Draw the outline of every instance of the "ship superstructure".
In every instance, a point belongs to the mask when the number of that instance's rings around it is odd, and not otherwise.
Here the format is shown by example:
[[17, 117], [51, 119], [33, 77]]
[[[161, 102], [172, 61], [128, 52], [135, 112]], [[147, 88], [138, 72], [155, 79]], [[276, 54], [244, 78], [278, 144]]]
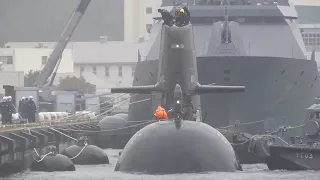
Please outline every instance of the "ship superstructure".
[[[298, 15], [293, 5], [287, 0], [232, 0], [226, 1], [210, 0], [187, 0], [188, 6], [191, 13], [191, 21], [194, 33], [196, 50], [199, 82], [203, 84], [234, 85], [246, 85], [246, 92], [238, 94], [229, 94], [201, 95], [201, 111], [206, 113], [205, 122], [215, 127], [228, 126], [238, 120], [243, 123], [265, 120], [264, 123], [254, 123], [250, 125], [242, 126], [242, 130], [251, 133], [260, 133], [266, 130], [275, 128], [284, 123], [291, 126], [303, 124], [305, 107], [312, 105], [316, 89], [318, 73], [316, 62], [312, 59], [307, 61], [305, 46], [297, 23]], [[158, 62], [160, 51], [162, 22], [159, 14], [154, 23], [149, 39], [139, 51], [140, 60], [137, 64], [133, 86], [152, 85], [157, 82]], [[153, 112], [159, 104], [163, 104], [163, 96], [160, 92], [149, 95], [139, 95], [132, 97], [131, 102], [151, 97], [152, 101], [131, 105], [129, 109], [129, 120], [134, 121], [152, 119]], [[164, 0], [162, 8], [174, 11], [177, 5], [170, 0]]]

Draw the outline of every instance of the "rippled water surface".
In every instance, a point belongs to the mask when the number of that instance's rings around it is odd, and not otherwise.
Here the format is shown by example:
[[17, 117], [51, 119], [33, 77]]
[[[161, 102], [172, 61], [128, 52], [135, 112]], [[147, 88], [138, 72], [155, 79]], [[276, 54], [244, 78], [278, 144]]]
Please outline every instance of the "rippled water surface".
[[87, 166], [76, 166], [76, 171], [72, 172], [54, 172], [50, 173], [42, 172], [31, 172], [29, 171], [11, 176], [6, 178], [0, 178], [0, 179], [13, 180], [165, 180], [232, 180], [303, 180], [320, 180], [320, 172], [316, 171], [299, 171], [295, 172], [285, 171], [269, 171], [266, 165], [262, 164], [254, 165], [243, 165], [244, 171], [240, 172], [228, 173], [217, 173], [217, 172], [197, 174], [188, 174], [166, 175], [151, 175], [129, 174], [117, 172], [114, 172], [114, 167], [118, 157], [119, 150], [106, 150], [107, 153], [110, 159], [111, 164], [107, 165]]

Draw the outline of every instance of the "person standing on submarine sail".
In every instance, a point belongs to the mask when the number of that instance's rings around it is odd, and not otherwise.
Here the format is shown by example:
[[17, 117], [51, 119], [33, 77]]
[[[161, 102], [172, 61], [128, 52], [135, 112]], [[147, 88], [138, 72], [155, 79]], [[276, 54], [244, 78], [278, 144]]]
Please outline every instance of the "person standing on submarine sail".
[[164, 22], [163, 21], [163, 25], [167, 25], [171, 27], [172, 26], [174, 22], [174, 18], [170, 13], [170, 12], [165, 9], [158, 9], [158, 12], [161, 13], [162, 18]]

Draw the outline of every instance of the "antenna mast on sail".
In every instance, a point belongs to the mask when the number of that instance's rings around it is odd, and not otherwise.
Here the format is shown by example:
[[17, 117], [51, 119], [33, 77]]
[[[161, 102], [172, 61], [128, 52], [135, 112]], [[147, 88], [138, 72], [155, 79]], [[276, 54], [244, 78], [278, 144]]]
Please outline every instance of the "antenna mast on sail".
[[225, 10], [225, 20], [224, 24], [225, 28], [224, 31], [225, 29], [225, 37], [226, 35], [225, 39], [225, 43], [229, 43], [229, 25], [228, 14], [228, 10], [229, 0], [224, 0]]

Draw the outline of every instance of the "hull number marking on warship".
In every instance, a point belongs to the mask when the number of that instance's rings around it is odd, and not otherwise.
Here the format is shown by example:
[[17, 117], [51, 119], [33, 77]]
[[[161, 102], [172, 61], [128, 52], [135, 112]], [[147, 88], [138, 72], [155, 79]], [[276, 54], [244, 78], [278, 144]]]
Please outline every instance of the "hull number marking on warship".
[[313, 159], [313, 154], [311, 153], [296, 153], [297, 158], [304, 159]]

